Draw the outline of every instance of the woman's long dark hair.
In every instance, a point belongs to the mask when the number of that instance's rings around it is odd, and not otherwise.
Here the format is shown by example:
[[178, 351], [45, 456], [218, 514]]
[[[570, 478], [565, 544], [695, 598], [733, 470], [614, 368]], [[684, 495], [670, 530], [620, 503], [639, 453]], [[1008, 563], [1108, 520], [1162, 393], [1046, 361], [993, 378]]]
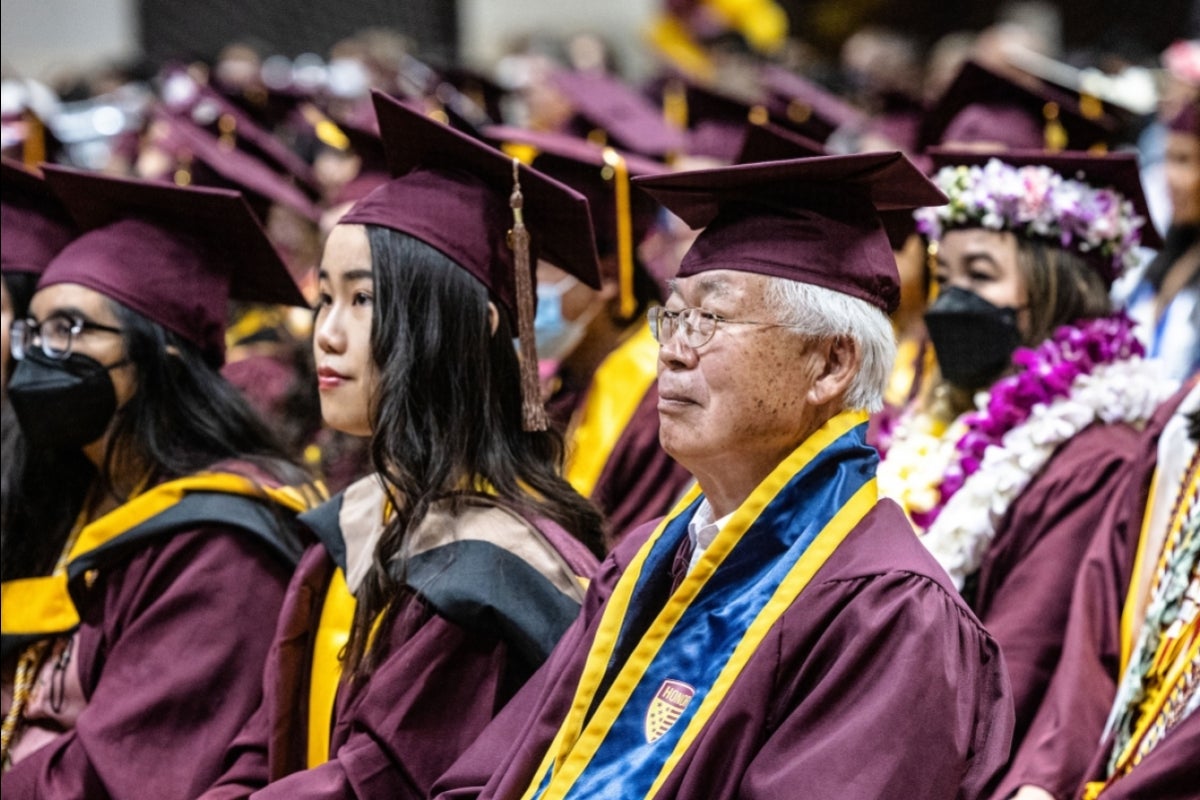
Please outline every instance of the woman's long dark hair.
[[118, 471], [137, 464], [139, 483], [151, 484], [191, 474], [226, 460], [245, 460], [280, 482], [295, 483], [308, 479], [304, 471], [287, 460], [285, 448], [240, 393], [219, 374], [193, 343], [113, 300], [109, 301], [122, 331], [126, 356], [136, 369], [137, 392], [117, 413], [101, 475], [120, 500], [125, 500], [130, 487], [112, 485]]
[[490, 326], [487, 289], [445, 255], [414, 238], [384, 227], [366, 226], [374, 270], [375, 299], [371, 335], [372, 355], [380, 376], [372, 407], [372, 459], [396, 507], [375, 550], [373, 568], [361, 587], [346, 653], [348, 673], [367, 675], [375, 668], [379, 649], [369, 647], [370, 632], [377, 617], [384, 613], [383, 630], [398, 611], [396, 582], [389, 569], [411, 531], [416, 529], [436, 501], [464, 497], [485, 484], [501, 501], [555, 521], [599, 555], [602, 548], [602, 520], [598, 511], [560, 476], [564, 441], [554, 431], [528, 432], [522, 429], [519, 365], [511, 325], [503, 310], [495, 333]]

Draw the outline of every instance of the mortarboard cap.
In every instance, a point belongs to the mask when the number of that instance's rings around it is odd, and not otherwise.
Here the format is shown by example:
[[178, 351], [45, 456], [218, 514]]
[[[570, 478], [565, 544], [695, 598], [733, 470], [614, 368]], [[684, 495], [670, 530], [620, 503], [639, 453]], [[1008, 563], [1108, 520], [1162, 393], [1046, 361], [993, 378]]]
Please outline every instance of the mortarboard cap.
[[785, 68], [775, 65], [767, 65], [762, 68], [761, 81], [769, 96], [768, 107], [773, 115], [785, 121], [787, 125], [817, 141], [824, 142], [834, 130], [846, 125], [861, 126], [865, 115], [858, 109], [817, 84]]
[[685, 139], [682, 131], [667, 122], [658, 107], [641, 93], [612, 76], [589, 72], [557, 71], [550, 76], [551, 84], [568, 99], [576, 114], [571, 131], [600, 144], [609, 144], [637, 154], [663, 160], [685, 150]]
[[817, 285], [864, 300], [891, 314], [899, 302], [899, 280], [896, 263], [878, 212], [943, 204], [946, 197], [899, 152], [817, 157], [741, 165], [641, 179], [635, 183], [694, 228], [707, 226], [684, 257], [677, 275], [684, 277], [715, 269], [730, 269], [769, 275]]
[[1056, 152], [1067, 149], [1082, 150], [1105, 145], [1115, 134], [1116, 122], [1110, 115], [1094, 114], [1074, 96], [1030, 76], [1027, 85], [992, 71], [973, 61], [966, 61], [949, 87], [926, 114], [922, 124], [920, 142], [926, 147], [985, 143], [1017, 150], [1043, 149]]
[[[377, 92], [373, 95], [392, 180], [369, 195], [345, 215], [342, 222], [380, 225], [409, 234], [444, 253], [483, 283], [516, 320], [515, 289], [512, 254], [505, 237], [514, 222], [509, 200], [513, 187], [513, 159], [492, 147], [403, 105], [400, 101]], [[600, 285], [595, 243], [585, 196], [529, 167], [519, 170], [525, 217], [537, 253], [597, 289]]]
[[39, 282], [39, 288], [60, 283], [77, 283], [107, 295], [195, 344], [212, 364], [219, 364], [223, 358], [228, 299], [301, 306], [307, 303], [245, 200], [236, 192], [222, 189], [175, 186], [171, 184], [106, 176], [62, 167], [45, 167], [46, 181], [83, 233], [53, 259]]
[[[947, 148], [933, 148], [927, 151], [938, 181], [944, 173], [938, 173], [945, 167], [982, 168], [973, 181], [968, 174], [953, 177], [952, 200], [953, 220], [938, 212], [921, 212], [921, 216], [936, 215], [939, 229], [983, 226], [972, 199], [956, 196], [968, 191], [971, 198], [987, 197], [990, 201], [984, 213], [990, 218], [988, 228], [1025, 232], [1032, 228], [1046, 230], [1039, 234], [1065, 248], [1072, 249], [1091, 261], [1109, 282], [1135, 257], [1133, 247], [1160, 248], [1163, 242], [1151, 222], [1135, 153], [1097, 154], [1075, 151], [1052, 153], [1037, 150], [984, 152]], [[1054, 184], [1039, 179], [1034, 185], [1044, 196], [1030, 197], [1030, 189], [1019, 176], [1014, 190], [1013, 175], [988, 178], [989, 168], [1003, 165], [1013, 168], [1046, 167], [1068, 181], [1077, 181], [1092, 189], [1116, 192], [1119, 198], [1086, 198], [1078, 187], [1066, 187], [1059, 198], [1052, 196]], [[1118, 203], [1128, 201], [1141, 223], [1124, 232], [1113, 217], [1123, 215]], [[995, 180], [996, 196], [987, 195], [988, 181]], [[994, 160], [1001, 164], [989, 165]]]
[[274, 170], [297, 180], [306, 191], [315, 191], [315, 181], [311, 168], [299, 155], [288, 148], [283, 142], [257, 123], [249, 113], [237, 106], [210, 86], [199, 83], [185, 72], [178, 71], [166, 76], [162, 91], [163, 104], [169, 113], [187, 117], [197, 125], [213, 132], [225, 142], [231, 142], [237, 147], [260, 159]]
[[826, 155], [825, 148], [819, 143], [809, 138], [772, 123], [766, 123], [755, 125], [749, 125], [745, 133], [743, 142], [734, 162], [740, 164], [793, 159]]
[[633, 177], [664, 174], [669, 169], [659, 162], [626, 153], [563, 133], [530, 131], [512, 127], [494, 126], [483, 130], [485, 138], [496, 143], [502, 150], [587, 196], [598, 248], [601, 255], [616, 254], [622, 309], [626, 316], [633, 314], [636, 304], [633, 294], [634, 250], [649, 232], [657, 218], [658, 206], [644, 193], [631, 191], [629, 180]]
[[246, 152], [241, 151], [201, 128], [187, 118], [175, 116], [156, 110], [151, 116], [147, 145], [158, 148], [172, 160], [171, 174], [164, 177], [179, 185], [207, 186], [241, 191], [261, 221], [265, 222], [270, 205], [275, 203], [291, 208], [310, 221], [317, 221], [321, 212], [304, 192], [295, 185]]
[[[600, 288], [598, 259], [586, 197], [580, 193], [469, 136], [410, 109], [398, 101], [376, 92], [373, 99], [393, 179], [362, 199], [342, 219], [342, 223], [379, 225], [405, 233], [440, 251], [482, 283], [515, 322], [521, 345], [525, 424], [528, 429], [542, 429], [546, 424], [538, 393], [532, 322], [536, 301], [532, 269], [539, 255], [595, 288]], [[521, 231], [528, 233], [528, 250], [524, 247]], [[520, 196], [515, 191], [514, 179], [519, 179]]]
[[40, 275], [48, 263], [76, 236], [76, 228], [63, 207], [40, 175], [5, 157], [0, 163], [2, 194], [0, 198], [0, 216], [4, 233], [0, 240], [0, 271], [7, 273], [22, 273]]

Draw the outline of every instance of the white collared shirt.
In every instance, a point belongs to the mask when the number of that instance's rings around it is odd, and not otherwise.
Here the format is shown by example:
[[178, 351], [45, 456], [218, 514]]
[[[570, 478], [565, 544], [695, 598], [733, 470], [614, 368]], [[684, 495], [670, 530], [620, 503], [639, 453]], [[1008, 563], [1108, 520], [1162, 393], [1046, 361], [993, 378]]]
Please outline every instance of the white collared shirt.
[[688, 535], [691, 541], [693, 548], [688, 570], [689, 574], [693, 571], [705, 551], [712, 543], [720, 531], [732, 517], [732, 513], [718, 520], [713, 520], [713, 511], [706, 497], [697, 509], [688, 525]]

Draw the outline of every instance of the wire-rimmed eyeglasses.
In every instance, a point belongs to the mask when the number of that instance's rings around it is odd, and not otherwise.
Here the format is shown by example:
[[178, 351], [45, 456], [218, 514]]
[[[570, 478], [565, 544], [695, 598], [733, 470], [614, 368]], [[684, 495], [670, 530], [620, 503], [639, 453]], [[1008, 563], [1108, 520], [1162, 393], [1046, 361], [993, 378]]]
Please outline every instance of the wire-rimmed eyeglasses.
[[754, 325], [768, 327], [797, 328], [797, 325], [773, 322], [728, 319], [707, 310], [696, 307], [689, 307], [677, 310], [669, 310], [660, 306], [654, 306], [648, 310], [647, 315], [653, 337], [661, 345], [671, 341], [677, 333], [682, 332], [684, 342], [689, 348], [696, 349], [702, 347], [712, 339], [720, 325]]
[[23, 359], [32, 348], [39, 345], [42, 352], [48, 359], [63, 360], [68, 357], [78, 336], [86, 330], [91, 330], [121, 334], [123, 329], [64, 314], [55, 314], [40, 323], [33, 319], [17, 320], [12, 323], [10, 349], [12, 356], [18, 360]]

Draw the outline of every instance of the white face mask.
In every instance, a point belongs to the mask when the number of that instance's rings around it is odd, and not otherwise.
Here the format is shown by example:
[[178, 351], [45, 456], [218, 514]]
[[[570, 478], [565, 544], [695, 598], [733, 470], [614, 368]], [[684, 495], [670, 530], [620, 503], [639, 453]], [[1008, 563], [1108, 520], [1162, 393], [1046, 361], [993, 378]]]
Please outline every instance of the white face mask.
[[568, 275], [553, 284], [539, 284], [537, 288], [537, 307], [534, 325], [539, 360], [561, 361], [576, 348], [586, 332], [586, 328], [599, 310], [599, 303], [593, 303], [585, 313], [575, 320], [565, 320], [562, 308], [562, 297], [579, 282], [572, 276]]

